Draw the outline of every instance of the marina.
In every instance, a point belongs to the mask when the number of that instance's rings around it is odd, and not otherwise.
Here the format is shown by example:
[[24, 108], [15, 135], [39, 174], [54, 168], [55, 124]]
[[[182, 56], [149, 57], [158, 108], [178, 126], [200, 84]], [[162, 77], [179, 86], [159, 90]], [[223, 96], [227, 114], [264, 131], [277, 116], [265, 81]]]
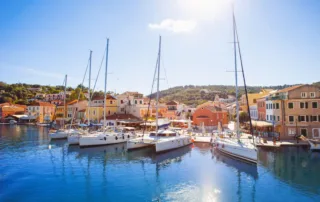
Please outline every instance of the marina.
[[320, 168], [320, 153], [310, 151], [308, 146], [269, 148], [258, 148], [258, 165], [248, 164], [224, 155], [206, 143], [197, 143], [174, 150], [158, 154], [151, 148], [147, 148], [126, 152], [126, 143], [97, 147], [81, 148], [77, 146], [68, 146], [67, 140], [55, 140], [50, 142], [47, 129], [42, 127], [17, 125], [0, 125], [0, 174], [1, 172], [0, 183], [1, 188], [0, 201], [65, 201], [69, 200], [86, 201], [214, 201], [281, 201], [285, 198], [292, 201], [320, 201], [320, 177], [318, 173]]

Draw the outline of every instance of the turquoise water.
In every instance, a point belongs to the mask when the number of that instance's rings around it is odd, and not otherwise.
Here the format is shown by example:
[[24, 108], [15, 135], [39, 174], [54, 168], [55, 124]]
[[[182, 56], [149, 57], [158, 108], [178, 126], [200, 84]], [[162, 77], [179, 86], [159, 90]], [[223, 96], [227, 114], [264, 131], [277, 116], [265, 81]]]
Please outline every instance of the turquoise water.
[[259, 150], [259, 164], [255, 166], [240, 162], [220, 154], [206, 144], [198, 144], [157, 155], [150, 149], [137, 150], [127, 153], [124, 144], [91, 148], [80, 149], [76, 146], [68, 147], [66, 140], [49, 142], [46, 129], [32, 126], [2, 126], [0, 128], [0, 201], [131, 201], [285, 201], [320, 201], [320, 153], [310, 153], [307, 147], [289, 147], [272, 150]]

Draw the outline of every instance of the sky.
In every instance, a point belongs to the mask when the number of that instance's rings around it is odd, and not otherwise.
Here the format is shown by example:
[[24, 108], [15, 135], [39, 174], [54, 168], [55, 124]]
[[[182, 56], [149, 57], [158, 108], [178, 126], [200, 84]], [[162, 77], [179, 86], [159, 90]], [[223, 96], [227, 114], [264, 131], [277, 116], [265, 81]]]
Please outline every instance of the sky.
[[[82, 82], [89, 56], [89, 51], [92, 50], [92, 86], [96, 77], [103, 57], [106, 44], [106, 38], [110, 38], [108, 64], [107, 90], [119, 93], [126, 91], [138, 91], [146, 94], [150, 93], [157, 56], [159, 35], [162, 39], [160, 89], [186, 85], [234, 85], [234, 66], [232, 20], [232, 7], [234, 8], [237, 24], [247, 85], [275, 85], [320, 82], [320, 1], [314, 0], [151, 0], [94, 0], [90, 1], [86, 0], [0, 0], [0, 80], [9, 83], [23, 83], [49, 85], [62, 85], [64, 76], [68, 74], [68, 86], [74, 87]], [[104, 63], [95, 89], [104, 90]], [[89, 79], [87, 74], [84, 85], [88, 86]], [[238, 83], [243, 84], [241, 78]]]

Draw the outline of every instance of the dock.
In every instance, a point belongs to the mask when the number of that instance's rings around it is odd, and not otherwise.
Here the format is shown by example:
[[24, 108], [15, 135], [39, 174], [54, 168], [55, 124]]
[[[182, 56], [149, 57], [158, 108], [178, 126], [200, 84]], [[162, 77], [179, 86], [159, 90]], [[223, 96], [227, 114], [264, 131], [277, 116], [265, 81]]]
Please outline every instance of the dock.
[[263, 142], [257, 143], [255, 144], [259, 147], [264, 147], [275, 148], [283, 146], [307, 146], [310, 144], [306, 141], [304, 141], [300, 140], [298, 144], [295, 140], [286, 140], [284, 141], [276, 141], [276, 144], [273, 143], [273, 141], [268, 141], [263, 143]]

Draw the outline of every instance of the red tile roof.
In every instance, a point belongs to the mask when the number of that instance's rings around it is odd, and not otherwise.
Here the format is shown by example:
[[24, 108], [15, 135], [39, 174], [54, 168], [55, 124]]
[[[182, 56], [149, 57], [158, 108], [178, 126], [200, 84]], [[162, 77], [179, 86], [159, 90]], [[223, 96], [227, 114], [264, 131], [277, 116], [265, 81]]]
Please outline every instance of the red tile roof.
[[305, 86], [303, 85], [297, 85], [293, 86], [286, 88], [280, 90], [275, 93], [281, 93], [288, 92], [292, 90], [294, 90], [302, 86]]
[[42, 106], [55, 107], [55, 105], [47, 102], [43, 102], [40, 101], [32, 103], [28, 106]]
[[[96, 96], [95, 98], [94, 96], [92, 100], [103, 100], [104, 98], [104, 96]], [[115, 100], [117, 99], [113, 96], [109, 94], [107, 94], [107, 99], [111, 100], [109, 99]]]

